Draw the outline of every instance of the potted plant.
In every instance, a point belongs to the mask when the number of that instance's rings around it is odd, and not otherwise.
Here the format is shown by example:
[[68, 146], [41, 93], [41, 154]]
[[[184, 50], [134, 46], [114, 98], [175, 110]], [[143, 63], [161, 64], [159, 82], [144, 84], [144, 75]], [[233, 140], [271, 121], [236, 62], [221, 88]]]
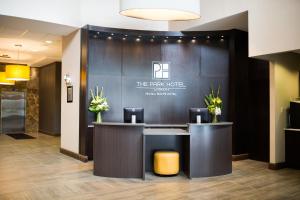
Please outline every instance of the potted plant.
[[220, 87], [219, 85], [217, 92], [215, 96], [215, 92], [213, 88], [214, 87], [211, 87], [211, 91], [209, 95], [206, 95], [204, 101], [208, 109], [208, 110], [212, 117], [212, 123], [217, 123], [218, 121], [218, 116], [221, 115], [222, 104], [222, 100], [219, 96], [220, 92]]
[[96, 117], [97, 115], [96, 121], [97, 123], [101, 123], [102, 121], [101, 112], [107, 111], [109, 110], [109, 106], [107, 102], [107, 100], [103, 95], [103, 88], [101, 88], [101, 91], [99, 96], [98, 85], [96, 88], [96, 93], [95, 95], [92, 89], [90, 90], [91, 92], [92, 99], [89, 106], [89, 111], [96, 113]]

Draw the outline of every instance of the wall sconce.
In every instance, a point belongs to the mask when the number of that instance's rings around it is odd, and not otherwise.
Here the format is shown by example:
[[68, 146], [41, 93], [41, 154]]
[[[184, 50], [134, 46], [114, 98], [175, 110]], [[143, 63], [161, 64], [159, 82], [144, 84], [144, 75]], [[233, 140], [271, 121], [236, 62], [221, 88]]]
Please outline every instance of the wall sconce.
[[66, 84], [66, 86], [72, 86], [72, 82], [71, 78], [69, 74], [65, 74], [67, 75], [64, 75], [64, 79]]

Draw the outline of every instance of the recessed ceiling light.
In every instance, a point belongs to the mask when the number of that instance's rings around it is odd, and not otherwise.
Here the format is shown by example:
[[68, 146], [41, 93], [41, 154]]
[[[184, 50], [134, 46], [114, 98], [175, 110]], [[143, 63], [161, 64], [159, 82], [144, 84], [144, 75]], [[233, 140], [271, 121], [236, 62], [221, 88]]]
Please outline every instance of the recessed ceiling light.
[[113, 38], [110, 36], [108, 37], [106, 38], [110, 40]]
[[97, 32], [98, 36], [100, 33], [101, 32]]
[[190, 41], [193, 43], [196, 43], [196, 40], [194, 39]]
[[183, 41], [180, 39], [176, 41], [179, 43], [181, 43]]
[[196, 39], [196, 37], [193, 37], [193, 39]]
[[137, 38], [136, 41], [139, 42], [142, 40], [139, 38]]
[[167, 43], [169, 41], [166, 39], [165, 38], [164, 43]]
[[223, 34], [221, 37], [222, 38], [224, 38]]
[[111, 33], [111, 36], [115, 35], [113, 34], [115, 33]]
[[44, 41], [48, 44], [52, 44], [54, 42], [50, 40], [48, 40]]
[[205, 37], [208, 39], [210, 39], [210, 36]]
[[127, 39], [125, 37], [121, 39], [123, 40], [123, 41]]
[[127, 35], [126, 33], [125, 37], [129, 36]]
[[151, 42], [154, 42], [154, 39], [150, 39]]

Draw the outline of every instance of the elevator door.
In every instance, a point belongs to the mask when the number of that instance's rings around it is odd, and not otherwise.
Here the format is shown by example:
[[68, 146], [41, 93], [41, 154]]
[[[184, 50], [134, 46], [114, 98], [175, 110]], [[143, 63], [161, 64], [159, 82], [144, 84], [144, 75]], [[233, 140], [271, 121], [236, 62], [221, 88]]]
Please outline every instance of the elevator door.
[[1, 92], [1, 132], [5, 134], [24, 133], [25, 131], [25, 93], [23, 92]]

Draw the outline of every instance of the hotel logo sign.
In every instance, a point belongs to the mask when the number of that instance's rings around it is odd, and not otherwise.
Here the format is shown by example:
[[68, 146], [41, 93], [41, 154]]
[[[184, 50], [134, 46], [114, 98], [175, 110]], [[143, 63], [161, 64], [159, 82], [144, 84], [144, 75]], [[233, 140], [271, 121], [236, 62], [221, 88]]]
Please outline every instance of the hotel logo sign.
[[170, 79], [170, 72], [169, 63], [166, 63], [157, 61], [153, 61], [152, 64], [152, 78], [155, 79], [167, 80]]
[[170, 62], [166, 62], [154, 61], [152, 63], [152, 81], [137, 81], [136, 84], [136, 88], [139, 89], [144, 90], [146, 96], [177, 96], [177, 92], [186, 90], [186, 85], [181, 81], [171, 81], [170, 70]]

